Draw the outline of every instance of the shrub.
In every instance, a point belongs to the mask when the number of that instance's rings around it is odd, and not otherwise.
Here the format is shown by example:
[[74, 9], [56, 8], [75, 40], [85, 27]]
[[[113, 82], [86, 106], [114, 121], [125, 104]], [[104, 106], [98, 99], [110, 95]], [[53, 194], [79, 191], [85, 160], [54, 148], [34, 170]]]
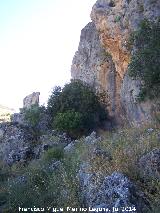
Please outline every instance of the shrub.
[[42, 133], [39, 125], [40, 123], [40, 119], [41, 121], [42, 117], [46, 110], [44, 106], [42, 106], [34, 105], [27, 109], [24, 109], [23, 114], [24, 112], [24, 117], [25, 121], [32, 129], [31, 128], [34, 137], [36, 138], [34, 139], [38, 139], [39, 137]]
[[35, 105], [34, 105], [29, 108], [24, 110], [24, 115], [25, 119], [27, 122], [28, 123], [33, 127], [36, 127], [38, 125], [40, 118], [40, 111], [41, 111], [39, 106]]
[[[38, 159], [40, 160], [33, 161], [27, 166], [26, 166], [24, 171], [21, 176], [15, 176], [12, 178], [8, 178], [4, 185], [0, 184], [0, 205], [3, 204], [2, 209], [0, 208], [3, 212], [18, 212], [18, 207], [25, 208], [44, 208], [47, 213], [47, 207], [60, 207], [65, 209], [68, 206], [73, 206], [78, 207], [80, 206], [77, 194], [78, 187], [76, 181], [76, 177], [71, 175], [66, 168], [62, 166], [57, 169], [53, 171], [51, 166], [53, 162], [52, 161], [52, 157], [47, 159], [47, 161], [43, 158]], [[66, 162], [66, 164], [68, 167], [70, 162]], [[51, 152], [52, 151], [48, 149], [48, 153]], [[54, 153], [53, 148], [52, 153]], [[74, 159], [73, 163], [75, 163]], [[30, 210], [27, 211], [30, 212]]]
[[114, 20], [114, 22], [119, 22], [121, 18], [121, 16], [116, 16]]
[[63, 158], [64, 152], [62, 147], [56, 147], [52, 148], [45, 152], [43, 156], [43, 159], [48, 162], [54, 159], [55, 159], [59, 160]]
[[63, 89], [59, 87], [55, 87], [48, 101], [48, 105], [47, 108], [52, 118], [52, 124], [53, 128], [60, 130], [66, 131], [70, 136], [75, 136], [73, 137], [79, 136], [79, 133], [87, 133], [92, 129], [104, 119], [106, 119], [107, 115], [106, 111], [105, 111], [103, 106], [100, 103], [98, 98], [93, 91], [88, 85], [81, 82], [82, 81], [75, 80], [70, 83], [65, 85]]
[[134, 34], [132, 34], [131, 41], [133, 45], [134, 45], [136, 49], [134, 53], [131, 58], [131, 61], [129, 65], [129, 75], [135, 79], [138, 79], [142, 81], [141, 91], [139, 95], [140, 100], [144, 100], [145, 98], [152, 99], [156, 98], [160, 96], [160, 42], [160, 21], [159, 19], [156, 23], [152, 23], [146, 20], [144, 20], [140, 25], [140, 27], [138, 31], [134, 32]]
[[81, 113], [72, 111], [67, 111], [63, 113], [57, 113], [56, 117], [55, 115], [54, 123], [54, 127], [59, 130], [67, 132], [68, 134], [74, 137], [74, 135], [78, 135], [78, 132], [82, 129], [83, 125], [83, 117]]

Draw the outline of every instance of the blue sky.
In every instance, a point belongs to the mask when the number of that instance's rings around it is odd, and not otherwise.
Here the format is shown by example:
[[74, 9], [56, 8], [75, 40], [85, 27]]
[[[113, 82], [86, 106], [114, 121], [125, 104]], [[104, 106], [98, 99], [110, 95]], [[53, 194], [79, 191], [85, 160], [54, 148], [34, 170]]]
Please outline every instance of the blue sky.
[[90, 12], [95, 0], [45, 0], [0, 0], [0, 70], [1, 74], [0, 91], [0, 104], [17, 109], [21, 107], [23, 98], [34, 91], [40, 91], [41, 95], [40, 100], [42, 104], [46, 101], [52, 89], [56, 85], [62, 85], [70, 80], [70, 68], [74, 54], [78, 47], [81, 29], [90, 21]]

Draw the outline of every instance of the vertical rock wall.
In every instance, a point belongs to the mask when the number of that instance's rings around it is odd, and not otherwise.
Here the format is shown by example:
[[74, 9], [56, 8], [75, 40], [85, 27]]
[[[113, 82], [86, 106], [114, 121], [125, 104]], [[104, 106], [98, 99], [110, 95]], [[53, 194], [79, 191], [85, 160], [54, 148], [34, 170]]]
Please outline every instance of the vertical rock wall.
[[89, 23], [82, 31], [78, 50], [73, 59], [71, 71], [72, 78], [84, 81], [95, 87], [96, 90], [105, 91], [109, 98], [109, 102], [110, 104], [108, 108], [111, 116], [114, 116], [118, 122], [126, 120], [135, 125], [150, 121], [151, 119], [151, 113], [152, 103], [148, 102], [142, 103], [141, 104], [137, 102], [136, 97], [140, 90], [140, 82], [132, 80], [127, 74], [127, 70], [131, 55], [127, 45], [130, 34], [135, 30], [137, 30], [139, 25], [142, 20], [147, 19], [153, 21], [157, 20], [160, 15], [160, 5], [158, 0], [97, 0], [92, 9], [91, 15], [92, 23]]

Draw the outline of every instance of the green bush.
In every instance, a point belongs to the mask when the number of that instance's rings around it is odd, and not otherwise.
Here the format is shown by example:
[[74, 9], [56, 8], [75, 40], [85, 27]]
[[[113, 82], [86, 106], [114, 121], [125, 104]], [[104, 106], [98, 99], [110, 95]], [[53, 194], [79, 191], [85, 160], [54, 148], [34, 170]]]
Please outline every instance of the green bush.
[[24, 115], [25, 119], [27, 122], [28, 123], [33, 127], [36, 127], [38, 124], [40, 120], [40, 116], [41, 110], [39, 106], [38, 105], [34, 105], [29, 108], [24, 110]]
[[33, 135], [34, 136], [37, 141], [39, 137], [42, 133], [42, 129], [41, 131], [39, 127], [40, 121], [43, 115], [46, 111], [45, 107], [43, 106], [34, 105], [27, 109], [24, 109], [23, 114], [24, 112], [24, 116], [25, 122], [27, 122], [31, 128]]
[[64, 152], [62, 147], [55, 147], [50, 149], [44, 153], [43, 158], [46, 162], [48, 162], [54, 159], [59, 160], [63, 158]]
[[119, 22], [121, 18], [121, 16], [116, 16], [114, 20], [114, 22]]
[[[77, 181], [76, 177], [71, 176], [66, 167], [61, 166], [53, 171], [51, 166], [53, 162], [51, 157], [47, 162], [44, 158], [40, 159], [32, 162], [27, 166], [26, 166], [24, 171], [21, 176], [14, 176], [6, 179], [8, 180], [2, 185], [0, 181], [0, 206], [0, 211], [8, 213], [14, 212], [18, 212], [19, 207], [24, 208], [34, 208], [34, 206], [40, 208], [45, 208], [45, 212], [50, 212], [52, 211], [47, 211], [47, 207], [59, 207], [64, 208], [64, 213], [67, 206], [80, 207], [79, 200], [77, 194], [78, 186], [76, 181]], [[65, 162], [69, 166], [72, 162]], [[30, 210], [27, 211], [30, 212]]]
[[136, 49], [134, 53], [131, 58], [131, 61], [129, 65], [129, 75], [135, 79], [139, 79], [142, 82], [141, 91], [139, 95], [140, 100], [144, 100], [145, 98], [152, 99], [156, 98], [160, 96], [160, 35], [160, 21], [159, 19], [156, 23], [152, 23], [146, 20], [144, 20], [140, 25], [140, 26], [139, 30], [133, 33], [130, 40]]
[[98, 98], [90, 87], [82, 82], [77, 80], [75, 82], [75, 80], [70, 83], [65, 85], [63, 89], [59, 87], [55, 87], [48, 101], [48, 105], [47, 107], [48, 111], [52, 118], [52, 127], [57, 129], [59, 130], [66, 131], [70, 136], [77, 137], [83, 134], [87, 133], [99, 124], [102, 120], [106, 119], [107, 115], [107, 114], [104, 108], [100, 103]]
[[54, 127], [59, 130], [63, 131], [68, 132], [68, 134], [74, 137], [74, 135], [78, 135], [78, 132], [82, 129], [83, 125], [83, 117], [81, 113], [72, 111], [67, 111], [63, 113], [57, 113], [57, 114], [54, 119]]

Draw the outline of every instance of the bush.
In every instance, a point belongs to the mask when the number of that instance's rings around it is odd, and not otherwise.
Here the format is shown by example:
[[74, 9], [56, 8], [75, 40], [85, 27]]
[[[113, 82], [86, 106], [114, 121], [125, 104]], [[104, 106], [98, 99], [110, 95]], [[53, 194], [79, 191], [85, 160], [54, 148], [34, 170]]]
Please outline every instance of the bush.
[[140, 79], [142, 83], [141, 91], [139, 95], [140, 100], [144, 100], [146, 98], [152, 99], [160, 96], [160, 42], [160, 21], [159, 19], [156, 23], [152, 23], [146, 20], [144, 20], [141, 24], [139, 30], [135, 32], [132, 34], [131, 41], [134, 46], [135, 46], [136, 50], [134, 54], [132, 55], [130, 64], [129, 65], [129, 75], [135, 79]]
[[27, 123], [32, 129], [33, 137], [34, 135], [35, 139], [39, 139], [38, 138], [42, 133], [40, 127], [39, 128], [40, 120], [41, 120], [43, 115], [45, 112], [46, 111], [44, 106], [42, 106], [34, 105], [27, 109], [24, 109], [24, 118]]
[[59, 130], [66, 131], [70, 136], [75, 137], [79, 136], [79, 135], [87, 133], [99, 124], [102, 120], [106, 119], [107, 115], [107, 113], [101, 103], [100, 105], [99, 99], [88, 85], [81, 82], [82, 81], [75, 80], [70, 83], [65, 85], [63, 89], [59, 87], [55, 87], [48, 101], [48, 105], [47, 108], [52, 118], [52, 127], [57, 129]]
[[[66, 167], [61, 166], [53, 171], [52, 168], [52, 156], [46, 159], [42, 158], [38, 159], [40, 160], [33, 161], [27, 166], [26, 166], [24, 171], [21, 175], [10, 177], [12, 178], [7, 178], [6, 182], [2, 185], [0, 181], [0, 206], [0, 212], [18, 212], [19, 207], [24, 208], [44, 208], [46, 212], [50, 212], [53, 210], [47, 211], [47, 207], [51, 207], [53, 208], [60, 207], [65, 209], [67, 206], [71, 206], [80, 207], [79, 201], [77, 195], [78, 186], [76, 184], [76, 176], [72, 177], [66, 168]], [[67, 166], [71, 162], [66, 162]], [[48, 153], [51, 153], [51, 150], [48, 150]], [[28, 212], [32, 212], [29, 209]]]
[[31, 106], [29, 109], [25, 109], [24, 112], [25, 119], [27, 122], [28, 123], [33, 127], [36, 127], [38, 124], [40, 120], [40, 111], [41, 111], [39, 106], [35, 105]]
[[43, 159], [48, 162], [54, 159], [59, 160], [63, 158], [64, 152], [62, 147], [55, 147], [53, 148], [52, 148], [45, 152], [43, 156]]

